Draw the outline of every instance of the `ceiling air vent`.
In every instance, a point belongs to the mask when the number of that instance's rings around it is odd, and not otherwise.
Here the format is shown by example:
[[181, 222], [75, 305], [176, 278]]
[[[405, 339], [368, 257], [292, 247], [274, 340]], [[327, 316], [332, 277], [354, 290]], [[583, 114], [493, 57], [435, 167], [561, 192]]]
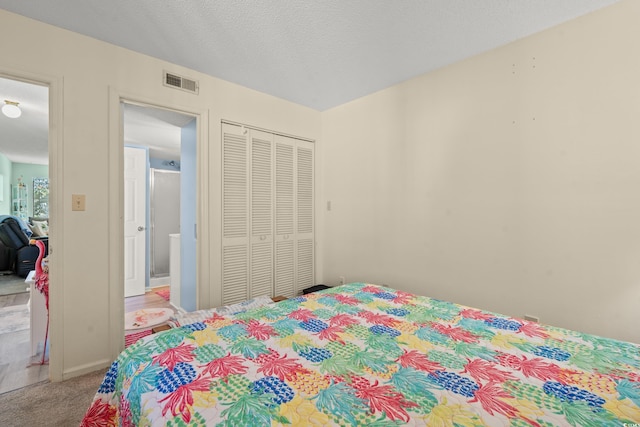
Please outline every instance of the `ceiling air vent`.
[[183, 77], [172, 73], [164, 72], [164, 79], [163, 83], [166, 86], [177, 88], [191, 93], [198, 94], [199, 88], [198, 82], [194, 80]]

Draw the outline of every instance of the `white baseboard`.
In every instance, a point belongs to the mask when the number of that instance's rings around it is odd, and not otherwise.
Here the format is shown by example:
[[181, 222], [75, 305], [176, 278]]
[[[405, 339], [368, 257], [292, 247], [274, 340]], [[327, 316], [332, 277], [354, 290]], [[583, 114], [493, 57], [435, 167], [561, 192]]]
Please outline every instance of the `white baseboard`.
[[64, 371], [62, 377], [62, 381], [66, 380], [96, 371], [105, 369], [111, 366], [113, 360], [103, 359], [105, 360], [96, 361], [92, 363], [83, 365]]

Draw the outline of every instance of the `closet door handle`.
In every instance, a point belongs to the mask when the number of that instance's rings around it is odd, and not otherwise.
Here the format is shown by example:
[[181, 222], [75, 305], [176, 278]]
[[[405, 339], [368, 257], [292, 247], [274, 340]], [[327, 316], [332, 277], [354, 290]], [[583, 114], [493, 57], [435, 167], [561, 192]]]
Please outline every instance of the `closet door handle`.
[[142, 226], [138, 226], [137, 230], [140, 231], [144, 231], [145, 229], [146, 228]]

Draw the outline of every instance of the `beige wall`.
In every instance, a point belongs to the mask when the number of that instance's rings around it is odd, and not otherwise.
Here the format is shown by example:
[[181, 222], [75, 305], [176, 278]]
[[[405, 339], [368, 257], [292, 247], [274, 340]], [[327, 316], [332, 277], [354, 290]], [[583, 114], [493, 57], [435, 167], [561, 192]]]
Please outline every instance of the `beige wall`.
[[[201, 160], [205, 170], [207, 192], [199, 202], [208, 206], [209, 217], [203, 218], [200, 229], [206, 230], [207, 249], [213, 254], [220, 244], [216, 239], [219, 234], [219, 184], [220, 120], [225, 119], [319, 140], [321, 119], [319, 112], [186, 69], [0, 10], [0, 38], [13, 42], [0, 44], [0, 74], [45, 80], [53, 83], [53, 103], [55, 158], [51, 169], [56, 179], [57, 219], [52, 215], [53, 251], [51, 281], [51, 372], [55, 380], [80, 374], [112, 363], [115, 337], [122, 337], [121, 326], [111, 320], [122, 317], [121, 290], [117, 271], [112, 271], [113, 261], [109, 256], [120, 252], [114, 233], [119, 222], [117, 211], [109, 202], [118, 192], [113, 187], [118, 181], [117, 153], [119, 149], [118, 126], [108, 120], [117, 120], [117, 104], [120, 96], [202, 114], [203, 128], [209, 130], [203, 137], [209, 157]], [[163, 69], [200, 80], [200, 95], [196, 96], [161, 85]], [[216, 262], [206, 264], [210, 274], [205, 304], [216, 301], [219, 297]], [[86, 194], [86, 212], [71, 212], [71, 194]]]
[[347, 281], [368, 281], [520, 317], [526, 314], [540, 316], [541, 322], [640, 343], [640, 57], [638, 53], [640, 2], [629, 0], [531, 37], [393, 87], [323, 113], [323, 161], [325, 166], [323, 204], [331, 200], [331, 211], [326, 211], [324, 241], [324, 278], [333, 284], [343, 275]]

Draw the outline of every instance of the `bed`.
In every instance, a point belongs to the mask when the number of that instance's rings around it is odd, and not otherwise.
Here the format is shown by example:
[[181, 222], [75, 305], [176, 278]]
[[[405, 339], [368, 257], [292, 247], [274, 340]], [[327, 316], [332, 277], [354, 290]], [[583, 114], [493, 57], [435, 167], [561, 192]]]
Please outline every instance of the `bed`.
[[211, 318], [146, 337], [121, 353], [106, 374], [81, 425], [210, 426], [399, 426], [618, 426], [640, 425], [640, 345], [548, 326], [372, 284], [352, 283], [230, 315], [213, 314]]

